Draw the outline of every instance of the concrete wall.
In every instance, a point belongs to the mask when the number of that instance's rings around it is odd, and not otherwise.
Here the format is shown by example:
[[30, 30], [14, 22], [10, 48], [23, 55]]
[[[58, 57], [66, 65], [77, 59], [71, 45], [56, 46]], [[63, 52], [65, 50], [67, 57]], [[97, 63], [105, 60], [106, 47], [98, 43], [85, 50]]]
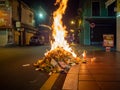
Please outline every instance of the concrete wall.
[[20, 17], [18, 8], [19, 6], [19, 2], [16, 0], [12, 0], [11, 4], [12, 6], [12, 16], [13, 20], [18, 21], [19, 21], [19, 17]]
[[25, 3], [22, 3], [21, 6], [21, 23], [23, 23], [29, 25], [34, 26], [34, 14], [32, 9], [30, 7], [29, 9], [29, 5], [28, 7]]
[[116, 36], [117, 42], [117, 51], [120, 51], [120, 12], [118, 12], [117, 15], [117, 38]]
[[14, 37], [14, 43], [15, 45], [19, 45], [19, 38], [20, 34], [19, 31], [14, 31], [14, 35], [15, 39]]
[[0, 30], [0, 46], [4, 46], [7, 45], [8, 39], [8, 31], [6, 30]]
[[24, 44], [29, 45], [30, 38], [33, 36], [33, 33], [26, 32], [26, 43]]
[[85, 2], [83, 6], [83, 29], [81, 30], [83, 30], [81, 34], [82, 35], [81, 39], [84, 39], [80, 41], [84, 42], [82, 44], [86, 45], [90, 45], [90, 30], [89, 23], [85, 20], [86, 18], [91, 17], [91, 0], [86, 2]]

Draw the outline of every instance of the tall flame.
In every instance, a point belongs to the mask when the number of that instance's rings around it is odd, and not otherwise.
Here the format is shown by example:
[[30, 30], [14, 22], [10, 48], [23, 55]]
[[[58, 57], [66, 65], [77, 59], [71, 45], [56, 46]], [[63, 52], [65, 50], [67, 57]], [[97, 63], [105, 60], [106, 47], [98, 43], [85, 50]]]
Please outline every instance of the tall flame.
[[68, 0], [56, 0], [55, 6], [56, 5], [60, 4], [59, 5], [59, 7], [53, 14], [53, 22], [52, 26], [53, 32], [52, 33], [54, 40], [54, 42], [52, 42], [51, 49], [52, 50], [57, 49], [55, 48], [61, 47], [67, 51], [71, 53], [72, 53], [73, 56], [76, 57], [76, 55], [69, 46], [69, 45], [65, 39], [66, 33], [67, 35], [66, 26], [63, 26], [62, 19], [62, 17], [65, 12], [67, 5]]

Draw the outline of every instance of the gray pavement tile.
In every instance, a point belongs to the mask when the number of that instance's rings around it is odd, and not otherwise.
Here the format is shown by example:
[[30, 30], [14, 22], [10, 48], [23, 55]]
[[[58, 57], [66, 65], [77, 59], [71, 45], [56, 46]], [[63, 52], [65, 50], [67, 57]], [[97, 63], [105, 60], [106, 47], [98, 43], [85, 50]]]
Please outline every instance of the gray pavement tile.
[[79, 81], [79, 83], [78, 90], [100, 90], [100, 88], [98, 84], [96, 82], [92, 81]]

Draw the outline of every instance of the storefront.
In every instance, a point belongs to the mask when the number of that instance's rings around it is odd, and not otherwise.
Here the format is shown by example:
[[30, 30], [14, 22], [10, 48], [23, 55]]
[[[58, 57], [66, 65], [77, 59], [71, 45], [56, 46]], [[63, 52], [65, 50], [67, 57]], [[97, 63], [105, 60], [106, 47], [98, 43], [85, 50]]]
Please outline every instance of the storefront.
[[12, 12], [11, 7], [0, 6], [0, 46], [4, 46], [10, 44], [14, 43], [13, 42], [13, 36], [12, 23], [11, 24], [12, 16], [11, 18]]

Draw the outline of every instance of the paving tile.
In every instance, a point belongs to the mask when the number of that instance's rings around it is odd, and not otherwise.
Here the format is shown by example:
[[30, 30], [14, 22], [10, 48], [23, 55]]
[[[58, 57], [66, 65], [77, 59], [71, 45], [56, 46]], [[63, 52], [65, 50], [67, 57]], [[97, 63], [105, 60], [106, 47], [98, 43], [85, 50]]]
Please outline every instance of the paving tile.
[[112, 75], [114, 74], [109, 75], [105, 74], [106, 75], [93, 75], [93, 78], [97, 81], [118, 81], [119, 83], [120, 79], [120, 75]]
[[[89, 57], [92, 57], [88, 59], [88, 62], [84, 64], [81, 64], [80, 66], [79, 75], [79, 79], [78, 90], [120, 90], [120, 53], [108, 52], [95, 52], [90, 55], [94, 55], [92, 56], [89, 55]], [[97, 58], [96, 59], [92, 61], [90, 60], [93, 56]]]
[[102, 64], [98, 63], [100, 64], [89, 64], [87, 65], [88, 69], [111, 69], [117, 67], [109, 64], [104, 64], [100, 63]]
[[120, 87], [120, 82], [98, 82], [99, 86], [104, 87]]
[[98, 82], [98, 83], [101, 88], [101, 90], [120, 90], [120, 82]]
[[101, 90], [120, 90], [120, 88], [116, 87], [101, 87]]
[[88, 69], [91, 73], [93, 72], [97, 72], [95, 71], [99, 72], [103, 72], [107, 69], [103, 68], [96, 68], [92, 69]]
[[115, 64], [114, 67], [115, 65], [116, 69], [120, 69], [120, 64]]
[[100, 88], [98, 84], [96, 82], [92, 81], [79, 81], [78, 90], [100, 90]]
[[80, 68], [78, 69], [83, 70], [87, 70], [87, 65], [85, 64], [80, 64]]
[[89, 75], [91, 73], [87, 70], [79, 70], [79, 75]]
[[79, 80], [81, 81], [85, 81], [92, 80], [93, 82], [94, 78], [90, 75], [79, 75]]
[[118, 71], [111, 69], [101, 69], [103, 70], [99, 69], [92, 69], [94, 70], [90, 70], [88, 71], [92, 74], [104, 74], [102, 75], [106, 74], [110, 74], [109, 75], [113, 74], [113, 75]]

